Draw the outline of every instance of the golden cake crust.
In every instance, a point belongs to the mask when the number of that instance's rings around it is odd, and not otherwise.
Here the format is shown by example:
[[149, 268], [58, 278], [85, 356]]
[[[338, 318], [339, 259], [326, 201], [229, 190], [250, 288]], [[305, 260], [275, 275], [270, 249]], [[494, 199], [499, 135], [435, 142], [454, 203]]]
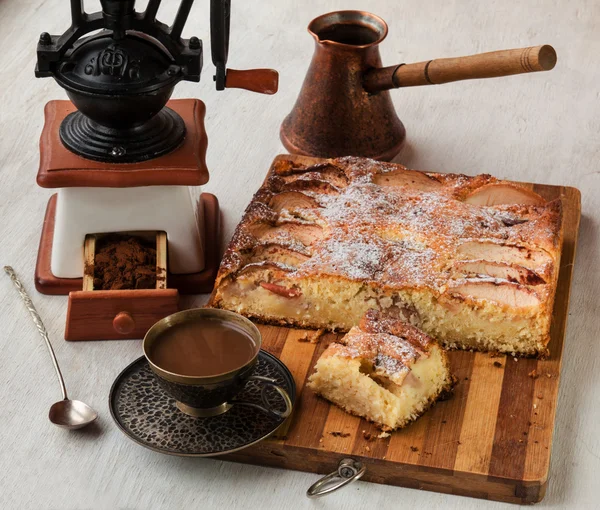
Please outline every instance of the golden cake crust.
[[[278, 161], [268, 179], [255, 195], [236, 230], [221, 264], [211, 305], [229, 307], [223, 297], [223, 289], [242, 275], [256, 272], [258, 281], [269, 273], [261, 285], [272, 293], [293, 298], [301, 294], [299, 282], [310, 280], [359, 282], [386, 292], [427, 290], [440, 306], [483, 307], [490, 299], [499, 309], [512, 310], [524, 307], [540, 316], [551, 315], [560, 259], [562, 214], [560, 199], [548, 203], [530, 190], [487, 175], [473, 176], [417, 172], [400, 165], [347, 156], [311, 166], [299, 165], [287, 160]], [[311, 327], [349, 329], [347, 324], [323, 324], [317, 317], [277, 316], [259, 311], [245, 312], [266, 322]], [[548, 319], [544, 339], [532, 350], [541, 353], [541, 344], [548, 341]]]

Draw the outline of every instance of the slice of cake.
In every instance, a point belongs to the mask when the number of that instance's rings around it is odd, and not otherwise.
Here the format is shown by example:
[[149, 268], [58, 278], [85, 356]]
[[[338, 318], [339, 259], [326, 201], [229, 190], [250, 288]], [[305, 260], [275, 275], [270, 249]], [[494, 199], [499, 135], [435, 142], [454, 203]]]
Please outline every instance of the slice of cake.
[[255, 195], [233, 237], [218, 274], [212, 306], [221, 307], [270, 323], [346, 331], [357, 324], [364, 313], [373, 308], [400, 314], [447, 347], [475, 350], [490, 350], [519, 355], [542, 355], [546, 352], [560, 262], [562, 213], [560, 198], [550, 203], [530, 190], [486, 175], [473, 176], [417, 172], [398, 165], [349, 156], [309, 166], [282, 159], [277, 160], [264, 186]]
[[342, 340], [343, 344], [331, 343], [321, 356], [315, 367], [315, 372], [309, 379], [308, 386], [322, 396], [352, 414], [366, 418], [386, 430], [402, 428], [417, 418], [445, 392], [451, 389], [453, 382], [446, 353], [435, 341], [423, 332], [401, 320], [383, 316], [375, 310], [367, 312], [360, 322], [360, 326], [354, 326]]

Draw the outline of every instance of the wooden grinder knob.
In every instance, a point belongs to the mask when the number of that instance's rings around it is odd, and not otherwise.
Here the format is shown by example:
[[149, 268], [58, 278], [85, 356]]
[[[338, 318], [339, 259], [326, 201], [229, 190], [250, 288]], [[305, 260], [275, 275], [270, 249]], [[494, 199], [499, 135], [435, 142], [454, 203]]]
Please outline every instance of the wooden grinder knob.
[[125, 335], [132, 333], [135, 328], [135, 322], [133, 318], [130, 313], [122, 311], [118, 313], [113, 320], [113, 326], [116, 332], [120, 334]]
[[278, 72], [272, 69], [261, 69], [237, 70], [228, 68], [226, 72], [225, 88], [238, 88], [269, 95], [275, 94], [278, 89]]

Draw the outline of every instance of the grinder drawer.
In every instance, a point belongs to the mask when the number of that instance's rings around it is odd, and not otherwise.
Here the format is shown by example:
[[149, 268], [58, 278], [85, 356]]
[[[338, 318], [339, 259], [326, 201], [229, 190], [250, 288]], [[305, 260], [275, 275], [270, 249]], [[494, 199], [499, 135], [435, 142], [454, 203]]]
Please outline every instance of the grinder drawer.
[[83, 280], [83, 290], [69, 293], [65, 339], [70, 340], [133, 339], [142, 338], [150, 327], [159, 320], [178, 311], [179, 293], [174, 289], [167, 289], [167, 238], [165, 232], [128, 232], [124, 234], [156, 240], [156, 289], [94, 290], [94, 273], [96, 250], [96, 241], [102, 238], [102, 234], [86, 236], [84, 247], [85, 269]]

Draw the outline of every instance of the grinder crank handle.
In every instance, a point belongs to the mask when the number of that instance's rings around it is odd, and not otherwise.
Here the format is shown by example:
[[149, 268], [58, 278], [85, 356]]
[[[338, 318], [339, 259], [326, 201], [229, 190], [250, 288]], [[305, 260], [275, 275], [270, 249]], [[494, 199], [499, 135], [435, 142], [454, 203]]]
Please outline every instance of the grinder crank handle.
[[244, 70], [226, 69], [225, 88], [238, 88], [265, 94], [275, 94], [278, 89], [278, 72], [272, 69], [258, 69]]
[[554, 68], [557, 58], [554, 48], [548, 44], [541, 46], [504, 50], [452, 58], [445, 58], [410, 64], [403, 64], [368, 71], [365, 76], [363, 84], [366, 92], [374, 93], [395, 88], [445, 83], [462, 80], [507, 76], [517, 74], [550, 70]]
[[241, 70], [227, 69], [226, 65], [228, 57], [230, 32], [231, 0], [211, 0], [210, 20], [211, 24], [211, 54], [213, 63], [216, 67], [215, 81], [217, 90], [222, 90], [226, 88], [238, 88], [266, 94], [275, 94], [278, 89], [278, 72], [271, 69], [261, 69]]

